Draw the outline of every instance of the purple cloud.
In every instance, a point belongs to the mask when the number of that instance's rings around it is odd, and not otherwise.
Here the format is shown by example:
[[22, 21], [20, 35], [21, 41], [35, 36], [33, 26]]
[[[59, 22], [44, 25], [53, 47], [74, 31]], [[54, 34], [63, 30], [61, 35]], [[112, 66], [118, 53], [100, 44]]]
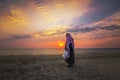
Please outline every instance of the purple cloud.
[[9, 38], [15, 40], [20, 39], [28, 39], [32, 37], [31, 35], [14, 35]]

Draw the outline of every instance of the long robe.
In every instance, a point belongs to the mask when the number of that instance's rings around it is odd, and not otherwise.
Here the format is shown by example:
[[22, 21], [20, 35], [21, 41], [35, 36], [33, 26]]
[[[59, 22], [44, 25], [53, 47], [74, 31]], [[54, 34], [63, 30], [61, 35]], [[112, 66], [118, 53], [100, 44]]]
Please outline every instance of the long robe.
[[74, 56], [74, 49], [72, 45], [72, 43], [71, 43], [68, 45], [70, 50], [69, 56], [70, 54], [70, 57], [66, 59], [66, 61], [69, 65], [73, 65], [75, 63]]

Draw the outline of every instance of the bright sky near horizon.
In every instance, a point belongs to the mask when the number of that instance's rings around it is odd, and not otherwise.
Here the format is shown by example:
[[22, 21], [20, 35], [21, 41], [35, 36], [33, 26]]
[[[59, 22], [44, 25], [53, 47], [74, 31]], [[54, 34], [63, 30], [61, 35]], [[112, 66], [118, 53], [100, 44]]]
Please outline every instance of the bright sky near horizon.
[[75, 47], [78, 48], [120, 48], [120, 0], [0, 0], [0, 48], [57, 48], [64, 47], [65, 37], [65, 33], [68, 32], [73, 36], [75, 43]]

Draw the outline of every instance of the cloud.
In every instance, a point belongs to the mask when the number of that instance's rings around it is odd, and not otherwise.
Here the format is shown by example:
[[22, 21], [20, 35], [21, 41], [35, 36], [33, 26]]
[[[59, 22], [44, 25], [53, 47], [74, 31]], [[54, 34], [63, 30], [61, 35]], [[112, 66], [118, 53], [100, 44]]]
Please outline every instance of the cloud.
[[30, 40], [31, 42], [32, 36], [30, 35], [12, 35], [8, 37], [3, 39], [0, 39], [0, 48], [9, 48], [13, 47], [11, 48], [15, 47], [14, 48], [22, 46], [21, 48], [25, 46], [25, 44], [29, 43]]
[[32, 36], [30, 35], [10, 35], [12, 36], [7, 36], [9, 37], [5, 38], [0, 39], [0, 42], [4, 42], [13, 40], [17, 40], [28, 39], [32, 38]]
[[11, 12], [12, 9], [16, 8], [16, 6], [19, 7], [23, 7], [29, 4], [30, 1], [31, 3], [31, 0], [0, 0], [0, 15], [12, 15]]
[[13, 37], [12, 35], [10, 39], [14, 40], [21, 39], [28, 39], [32, 37], [31, 35], [13, 35]]
[[51, 37], [52, 35], [52, 37], [57, 35], [61, 35], [66, 33], [66, 29], [63, 27], [59, 28], [55, 28], [43, 31], [39, 31], [35, 33], [32, 34], [33, 36], [38, 38]]
[[78, 28], [68, 29], [67, 32], [71, 32], [75, 33], [79, 32], [80, 33], [84, 33], [96, 31], [103, 30], [111, 30], [111, 31], [120, 29], [120, 26], [115, 25], [111, 25], [109, 26], [105, 26], [99, 27], [101, 26], [97, 27], [99, 26], [95, 27], [91, 27], [81, 28], [80, 29], [77, 27]]
[[114, 37], [119, 38], [120, 38], [120, 32], [119, 34], [120, 30], [120, 22], [119, 24], [120, 19], [119, 14], [120, 16], [120, 12], [119, 12], [117, 13], [116, 13], [113, 15], [105, 19], [92, 23], [79, 26], [80, 25], [75, 26], [71, 26], [73, 27], [67, 29], [67, 32], [78, 34], [79, 34], [80, 38], [83, 39], [95, 39], [108, 38], [112, 38], [110, 37], [114, 38], [112, 37], [116, 38]]
[[77, 28], [68, 29], [67, 32], [76, 33], [84, 33], [82, 34], [95, 31], [104, 30], [111, 31], [118, 30], [119, 29], [120, 31], [120, 26], [116, 25], [111, 25], [109, 26], [98, 26], [90, 27], [80, 28], [80, 29], [76, 27]]
[[120, 26], [114, 25], [109, 25], [111, 26], [102, 27], [98, 29], [105, 30], [116, 30], [120, 29]]
[[68, 29], [67, 32], [74, 32], [72, 33], [76, 32], [75, 33], [79, 32], [80, 33], [84, 33], [89, 32], [96, 31], [97, 28], [91, 28], [88, 27], [84, 28], [80, 28], [82, 29], [76, 28], [72, 29]]
[[6, 13], [6, 14], [10, 14], [10, 9], [9, 4], [7, 0], [0, 0], [0, 15], [2, 15]]
[[[75, 23], [79, 23], [79, 25], [84, 24], [92, 23], [106, 18], [113, 15], [115, 13], [119, 12], [120, 10], [120, 0], [92, 0], [90, 4], [89, 3], [87, 9], [86, 7], [87, 11], [81, 16], [79, 16], [79, 15], [74, 18], [76, 19], [73, 19], [77, 22]], [[77, 24], [72, 23], [75, 25]]]
[[39, 5], [43, 5], [45, 2], [45, 0], [32, 0], [36, 3], [35, 4]]

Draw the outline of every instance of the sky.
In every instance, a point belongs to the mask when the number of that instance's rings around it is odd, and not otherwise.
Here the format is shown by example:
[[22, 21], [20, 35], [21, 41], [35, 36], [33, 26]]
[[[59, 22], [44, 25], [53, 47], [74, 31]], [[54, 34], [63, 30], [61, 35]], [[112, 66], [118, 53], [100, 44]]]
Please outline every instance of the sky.
[[65, 38], [65, 34], [69, 32], [72, 36], [74, 39], [75, 44], [75, 48], [120, 48], [120, 0], [0, 0], [0, 48], [64, 48]]

